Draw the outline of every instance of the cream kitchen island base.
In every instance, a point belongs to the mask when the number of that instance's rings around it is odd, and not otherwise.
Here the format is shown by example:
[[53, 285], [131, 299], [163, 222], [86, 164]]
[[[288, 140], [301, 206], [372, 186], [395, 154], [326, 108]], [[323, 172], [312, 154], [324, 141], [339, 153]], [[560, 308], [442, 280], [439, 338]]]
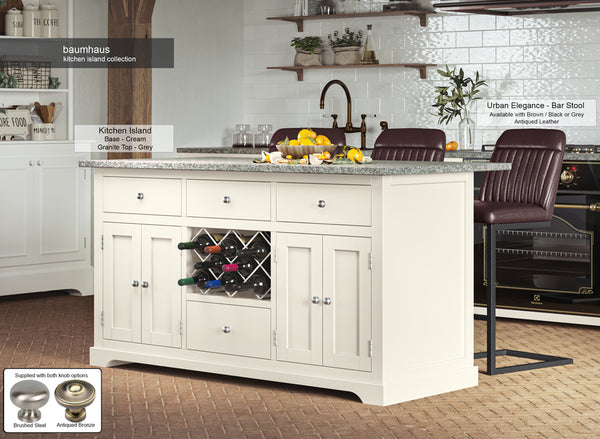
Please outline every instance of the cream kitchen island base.
[[[95, 335], [89, 363], [100, 367], [135, 362], [355, 392], [365, 404], [387, 405], [477, 385], [478, 371], [473, 361], [473, 249], [472, 200], [474, 170], [508, 169], [508, 165], [477, 163], [443, 163], [435, 165], [397, 162], [358, 167], [251, 165], [247, 159], [88, 161], [80, 165], [95, 167]], [[191, 240], [201, 230], [263, 231], [270, 237], [271, 300], [200, 293], [195, 286], [178, 287], [177, 278], [189, 276], [195, 260], [192, 251], [177, 251], [177, 242]]]

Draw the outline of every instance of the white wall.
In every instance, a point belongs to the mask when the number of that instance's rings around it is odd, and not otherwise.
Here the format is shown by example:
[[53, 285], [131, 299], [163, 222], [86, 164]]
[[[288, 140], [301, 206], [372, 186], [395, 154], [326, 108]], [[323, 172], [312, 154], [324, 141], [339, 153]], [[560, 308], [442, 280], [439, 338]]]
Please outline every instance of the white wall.
[[[288, 46], [294, 36], [320, 35], [326, 40], [329, 33], [349, 27], [354, 30], [365, 29], [371, 23], [377, 38], [378, 55], [381, 63], [408, 62], [422, 62], [463, 67], [468, 74], [480, 71], [490, 86], [482, 93], [488, 98], [575, 99], [599, 99], [600, 92], [600, 12], [541, 15], [524, 17], [504, 17], [442, 13], [428, 17], [428, 27], [422, 28], [415, 17], [358, 18], [305, 21], [303, 33], [297, 33], [295, 24], [264, 19], [269, 16], [292, 15], [294, 1], [255, 0], [246, 2], [245, 27], [245, 118], [252, 123], [271, 122], [276, 127], [310, 125], [314, 127], [330, 125], [330, 119], [323, 119], [322, 114], [338, 113], [340, 122], [346, 122], [346, 103], [341, 87], [332, 87], [328, 93], [325, 110], [319, 110], [319, 98], [322, 87], [331, 79], [340, 79], [348, 85], [353, 99], [353, 124], [360, 124], [360, 113], [378, 114], [376, 119], [368, 119], [369, 128], [367, 145], [371, 145], [379, 132], [379, 120], [387, 120], [391, 127], [437, 127], [437, 118], [431, 114], [435, 86], [443, 83], [435, 68], [428, 68], [428, 80], [420, 80], [417, 70], [397, 68], [352, 69], [305, 71], [303, 82], [297, 82], [294, 73], [266, 70], [266, 66], [283, 66], [293, 64], [294, 49]], [[600, 127], [564, 128], [569, 143], [600, 143]], [[494, 142], [506, 127], [477, 129], [476, 144]], [[456, 121], [443, 127], [449, 140], [457, 138]], [[359, 145], [359, 134], [347, 134], [348, 144]]]
[[231, 146], [231, 138], [235, 124], [243, 122], [243, 110], [244, 28], [243, 24], [244, 10], [244, 0], [157, 0], [153, 17], [152, 30], [154, 38], [175, 38], [175, 69], [153, 69], [153, 123], [174, 125], [175, 147]]

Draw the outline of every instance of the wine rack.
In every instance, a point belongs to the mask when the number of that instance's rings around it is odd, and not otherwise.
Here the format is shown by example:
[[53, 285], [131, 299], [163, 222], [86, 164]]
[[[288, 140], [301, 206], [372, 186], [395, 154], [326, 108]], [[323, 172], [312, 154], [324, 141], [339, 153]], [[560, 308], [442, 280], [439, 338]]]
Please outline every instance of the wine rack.
[[[270, 300], [271, 288], [270, 282], [271, 278], [271, 253], [270, 249], [271, 243], [271, 237], [269, 232], [257, 231], [235, 230], [197, 228], [191, 228], [190, 241], [195, 241], [202, 237], [207, 237], [214, 245], [218, 245], [227, 238], [236, 240], [240, 249], [249, 249], [255, 241], [262, 239], [269, 247], [269, 251], [267, 255], [261, 258], [255, 258], [256, 265], [252, 271], [248, 274], [244, 275], [238, 272], [239, 276], [246, 282], [255, 275], [262, 275], [268, 282], [268, 288], [263, 294], [254, 294], [242, 291], [227, 291], [223, 288], [207, 288], [201, 287], [197, 284], [189, 286], [192, 291], [203, 295], [209, 295], [235, 297], [254, 297], [260, 300]], [[191, 277], [195, 276], [202, 270], [193, 268], [195, 263], [207, 261], [211, 256], [198, 249], [188, 251], [187, 266], [186, 274]], [[217, 280], [221, 279], [224, 273], [220, 268], [206, 268], [214, 277]], [[236, 263], [240, 257], [236, 256], [229, 257], [223, 254], [228, 264]]]

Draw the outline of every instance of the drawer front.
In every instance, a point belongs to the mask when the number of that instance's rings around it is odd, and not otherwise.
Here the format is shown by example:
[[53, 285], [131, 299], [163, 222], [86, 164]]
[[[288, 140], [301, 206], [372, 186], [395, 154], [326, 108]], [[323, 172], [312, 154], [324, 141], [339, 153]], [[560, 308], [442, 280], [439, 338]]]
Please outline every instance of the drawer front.
[[243, 306], [216, 304], [201, 302], [187, 302], [187, 326], [188, 330], [187, 343], [187, 349], [260, 358], [270, 359], [270, 345], [271, 335], [270, 310], [263, 308], [255, 308]]
[[270, 183], [264, 182], [215, 181], [203, 180], [189, 180], [187, 184], [187, 215], [197, 217], [258, 220], [270, 220]]
[[277, 188], [277, 221], [318, 223], [325, 224], [356, 225], [367, 226], [371, 225], [371, 186], [365, 186], [278, 183]]
[[182, 214], [181, 203], [181, 180], [171, 179], [136, 178], [112, 177], [104, 177], [104, 184], [103, 207], [104, 212], [162, 215], [171, 215], [178, 216]]

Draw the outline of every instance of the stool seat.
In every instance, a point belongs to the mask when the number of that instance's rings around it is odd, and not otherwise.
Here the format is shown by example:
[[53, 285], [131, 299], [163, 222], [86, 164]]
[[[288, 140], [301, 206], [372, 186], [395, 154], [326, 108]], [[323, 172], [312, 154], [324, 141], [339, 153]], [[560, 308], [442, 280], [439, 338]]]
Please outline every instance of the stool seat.
[[549, 221], [547, 210], [539, 206], [529, 204], [519, 203], [496, 202], [475, 200], [474, 203], [474, 223], [497, 224], [530, 222]]

